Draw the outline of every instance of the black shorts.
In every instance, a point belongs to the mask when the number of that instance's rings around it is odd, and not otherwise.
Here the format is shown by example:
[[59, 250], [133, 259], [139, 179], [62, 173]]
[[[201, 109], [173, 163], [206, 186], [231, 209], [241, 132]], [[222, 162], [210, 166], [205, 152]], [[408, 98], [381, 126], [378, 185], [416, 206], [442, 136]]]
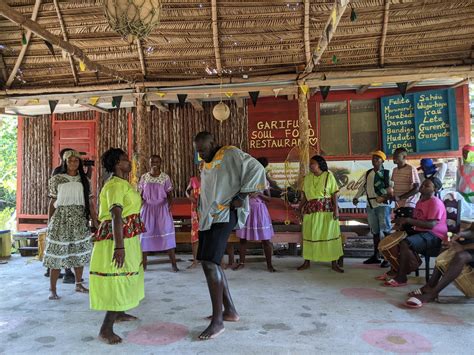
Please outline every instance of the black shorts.
[[219, 223], [212, 224], [211, 229], [204, 231], [199, 231], [199, 242], [197, 254], [197, 259], [201, 261], [209, 261], [219, 265], [224, 255], [229, 237], [232, 231], [235, 227], [237, 223], [237, 212], [233, 210], [230, 211], [229, 222]]
[[417, 234], [411, 235], [405, 239], [408, 243], [413, 251], [417, 252], [416, 253], [428, 256], [434, 256], [432, 257], [438, 256], [441, 250], [442, 244], [442, 240], [438, 237], [430, 232], [418, 232]]

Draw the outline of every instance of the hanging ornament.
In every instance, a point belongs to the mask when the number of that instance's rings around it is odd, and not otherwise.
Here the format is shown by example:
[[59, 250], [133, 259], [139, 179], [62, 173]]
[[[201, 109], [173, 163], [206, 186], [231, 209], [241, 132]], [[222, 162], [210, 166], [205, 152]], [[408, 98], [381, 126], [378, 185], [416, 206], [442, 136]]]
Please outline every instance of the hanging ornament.
[[251, 97], [251, 101], [252, 101], [254, 107], [256, 107], [257, 102], [259, 95], [259, 91], [252, 91], [254, 92], [249, 92], [249, 96]]
[[105, 16], [111, 28], [125, 38], [131, 43], [136, 39], [143, 39], [147, 37], [153, 29], [157, 27], [160, 21], [161, 7], [161, 0], [105, 0], [104, 3]]
[[159, 92], [155, 93], [161, 98], [162, 98], [167, 94], [165, 93]]
[[179, 103], [179, 105], [182, 109], [184, 106], [186, 101], [187, 95], [188, 94], [177, 94], [178, 99]]
[[338, 59], [336, 55], [334, 54], [332, 57], [332, 62], [333, 64], [337, 64], [338, 63]]
[[22, 45], [27, 45], [28, 41], [27, 40], [26, 35], [24, 31], [22, 31], [22, 40], [21, 38]]
[[93, 105], [95, 106], [99, 100], [99, 97], [91, 97], [89, 100], [89, 104]]
[[225, 93], [226, 97], [231, 98], [233, 96], [233, 92], [227, 92]]
[[230, 114], [230, 109], [228, 105], [221, 101], [213, 108], [213, 115], [215, 119], [221, 122], [221, 123], [229, 118]]
[[309, 86], [305, 84], [303, 84], [299, 86], [304, 95], [306, 95], [307, 94], [309, 90]]
[[112, 99], [112, 107], [120, 109], [121, 103], [123, 96], [114, 96]]
[[320, 89], [323, 100], [325, 101], [328, 95], [330, 90], [330, 86], [320, 86]]
[[401, 97], [405, 97], [405, 95], [407, 91], [408, 82], [399, 82], [401, 83], [396, 83], [397, 86], [399, 90], [401, 95], [403, 96]]
[[57, 100], [49, 100], [50, 113], [53, 114], [57, 105], [59, 101]]
[[271, 90], [275, 93], [274, 94], [275, 98], [278, 97], [278, 96], [281, 90], [282, 92], [283, 88], [276, 88]]
[[331, 13], [332, 26], [334, 27], [336, 24], [337, 16], [337, 12], [336, 7], [334, 7]]
[[79, 63], [79, 67], [81, 72], [87, 71], [86, 70], [87, 68], [84, 62], [81, 60]]
[[357, 14], [353, 6], [351, 4], [351, 11], [350, 18], [351, 22], [355, 22], [357, 19]]

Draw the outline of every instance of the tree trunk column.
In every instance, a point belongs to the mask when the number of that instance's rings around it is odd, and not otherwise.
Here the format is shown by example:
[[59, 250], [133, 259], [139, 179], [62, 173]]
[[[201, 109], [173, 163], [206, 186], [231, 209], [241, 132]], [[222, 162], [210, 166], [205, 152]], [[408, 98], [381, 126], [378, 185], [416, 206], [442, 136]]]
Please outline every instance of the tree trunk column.
[[304, 176], [308, 173], [309, 169], [309, 129], [310, 129], [308, 113], [308, 101], [306, 95], [301, 88], [298, 88], [299, 119], [299, 169], [298, 186], [300, 190], [302, 189]]
[[150, 147], [151, 147], [150, 136], [151, 131], [150, 126], [150, 121], [149, 114], [146, 109], [146, 103], [144, 99], [144, 94], [139, 92], [136, 103], [137, 111], [137, 118], [136, 123], [137, 131], [136, 138], [137, 142], [136, 143], [138, 159], [138, 177], [144, 174], [148, 169], [148, 160], [151, 154]]

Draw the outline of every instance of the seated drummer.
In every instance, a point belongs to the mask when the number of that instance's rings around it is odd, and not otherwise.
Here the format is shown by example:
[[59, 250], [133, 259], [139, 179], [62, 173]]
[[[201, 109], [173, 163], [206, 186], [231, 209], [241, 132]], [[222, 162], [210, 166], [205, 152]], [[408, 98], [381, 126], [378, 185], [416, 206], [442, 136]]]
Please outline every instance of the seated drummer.
[[474, 242], [472, 230], [464, 232], [467, 234], [465, 239], [462, 232], [461, 236], [455, 236], [452, 241], [447, 242], [447, 247], [455, 251], [454, 257], [451, 260], [444, 274], [439, 269], [435, 267], [433, 274], [426, 285], [409, 293], [410, 298], [405, 303], [406, 306], [412, 308], [420, 308], [425, 303], [435, 300], [440, 292], [457, 278], [462, 272], [465, 265], [468, 264], [472, 267], [474, 267]]
[[397, 225], [407, 225], [412, 226], [416, 234], [412, 234], [400, 242], [400, 253], [398, 258], [399, 268], [397, 275], [383, 284], [387, 287], [398, 287], [407, 285], [407, 276], [409, 272], [409, 267], [410, 253], [414, 252], [420, 254], [434, 256], [439, 255], [442, 245], [442, 241], [447, 239], [447, 219], [445, 206], [441, 200], [434, 195], [442, 186], [441, 180], [434, 178], [432, 179], [426, 179], [422, 184], [419, 190], [421, 194], [420, 200], [417, 203], [414, 212], [414, 218], [399, 218], [395, 220]]

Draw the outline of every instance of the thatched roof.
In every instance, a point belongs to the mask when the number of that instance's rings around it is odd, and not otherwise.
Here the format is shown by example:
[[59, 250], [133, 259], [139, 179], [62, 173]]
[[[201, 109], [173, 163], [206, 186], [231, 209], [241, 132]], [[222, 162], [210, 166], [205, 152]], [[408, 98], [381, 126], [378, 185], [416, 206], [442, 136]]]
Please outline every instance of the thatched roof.
[[[341, 71], [379, 68], [381, 63], [381, 45], [386, 2], [389, 2], [383, 58], [384, 68], [468, 65], [473, 64], [474, 24], [474, 0], [353, 0], [346, 9], [331, 41], [314, 71]], [[207, 73], [217, 67], [212, 25], [211, 1], [201, 0], [187, 1], [163, 0], [161, 23], [138, 48], [137, 43], [129, 44], [110, 28], [104, 16], [102, 0], [70, 0], [58, 2], [69, 42], [83, 50], [92, 60], [134, 78], [138, 82], [145, 81], [196, 79], [216, 77]], [[305, 50], [304, 25], [305, 6], [303, 1], [224, 1], [217, 1], [218, 46], [224, 76], [242, 77], [245, 73], [250, 76], [280, 74], [296, 74], [302, 72], [307, 63]], [[56, 58], [51, 54], [43, 40], [33, 34], [18, 74], [11, 88], [74, 86], [74, 80], [69, 59], [56, 47]], [[22, 47], [21, 27], [0, 16], [0, 81], [4, 84], [16, 62]], [[309, 36], [311, 52], [316, 48], [335, 0], [311, 0], [309, 8]], [[44, 0], [39, 7], [37, 22], [45, 29], [62, 38], [63, 34], [53, 0]], [[80, 72], [78, 59], [73, 59], [79, 86], [119, 82], [114, 79], [88, 70]], [[30, 18], [36, 0], [6, 0], [11, 7]], [[357, 13], [357, 21], [350, 21], [351, 5]], [[144, 69], [140, 61], [139, 51], [143, 53]]]

